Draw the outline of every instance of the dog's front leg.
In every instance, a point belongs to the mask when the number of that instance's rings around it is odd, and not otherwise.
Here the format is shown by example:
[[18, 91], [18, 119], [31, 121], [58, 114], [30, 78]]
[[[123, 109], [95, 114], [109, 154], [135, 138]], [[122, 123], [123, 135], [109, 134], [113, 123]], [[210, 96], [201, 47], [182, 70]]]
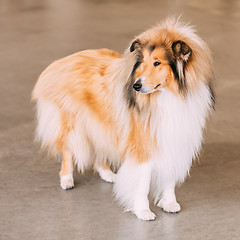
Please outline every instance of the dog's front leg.
[[137, 185], [136, 186], [134, 201], [133, 211], [139, 219], [144, 220], [154, 220], [156, 216], [155, 215], [150, 209], [149, 206], [148, 193], [149, 195], [151, 176], [151, 165], [148, 163], [142, 163], [137, 171], [139, 171], [139, 180]]
[[173, 183], [171, 184], [166, 184], [163, 189], [162, 197], [158, 204], [157, 205], [162, 208], [165, 212], [176, 213], [180, 211], [181, 209], [180, 205], [179, 204], [176, 199], [175, 190], [175, 184]]
[[151, 162], [139, 163], [133, 159], [126, 159], [126, 160], [121, 167], [117, 175], [116, 182], [114, 188], [115, 195], [119, 202], [124, 206], [126, 211], [132, 211], [139, 219], [144, 220], [155, 220], [155, 214], [150, 210], [149, 205], [148, 196], [150, 188], [151, 175], [152, 171], [152, 167]]

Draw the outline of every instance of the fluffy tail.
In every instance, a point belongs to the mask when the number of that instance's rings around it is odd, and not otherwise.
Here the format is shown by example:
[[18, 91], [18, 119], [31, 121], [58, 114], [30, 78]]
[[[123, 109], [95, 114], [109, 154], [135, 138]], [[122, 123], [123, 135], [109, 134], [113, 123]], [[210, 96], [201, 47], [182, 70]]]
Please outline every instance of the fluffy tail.
[[36, 140], [37, 140], [41, 142], [43, 148], [47, 148], [48, 149], [50, 153], [55, 155], [58, 151], [56, 142], [60, 135], [61, 127], [61, 117], [60, 112], [58, 108], [55, 104], [45, 100], [39, 98], [36, 105], [37, 111], [37, 121], [36, 136]]

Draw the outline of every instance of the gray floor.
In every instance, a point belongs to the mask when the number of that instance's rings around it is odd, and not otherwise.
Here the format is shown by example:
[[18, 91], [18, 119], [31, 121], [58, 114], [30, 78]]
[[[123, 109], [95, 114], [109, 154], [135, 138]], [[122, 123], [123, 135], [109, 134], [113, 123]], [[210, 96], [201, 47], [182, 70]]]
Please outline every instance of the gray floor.
[[[146, 1], [106, 0], [40, 0], [0, 0], [0, 173], [0, 239], [72, 239], [105, 239], [170, 239], [240, 239], [240, 146], [239, 142], [240, 72], [239, 58], [240, 52], [240, 2], [236, 0], [202, 1], [197, 0], [167, 1], [150, 0]], [[122, 208], [115, 203], [111, 193], [113, 185], [102, 182], [97, 175], [90, 172], [83, 176], [75, 173], [76, 187], [70, 191], [62, 191], [59, 186], [58, 172], [60, 166], [58, 162], [48, 158], [33, 141], [34, 125], [34, 107], [30, 101], [30, 93], [38, 76], [44, 68], [54, 60], [86, 48], [108, 47], [122, 52], [134, 35], [139, 33], [169, 15], [177, 15], [182, 14], [184, 19], [196, 25], [199, 33], [209, 45], [213, 53], [216, 72], [217, 105], [215, 114], [209, 121], [202, 155], [192, 168], [191, 175], [182, 186], [177, 189], [178, 200], [182, 205], [182, 211], [178, 214], [167, 214], [156, 207], [152, 207], [158, 218], [153, 222], [142, 222], [130, 213], [123, 213]]]

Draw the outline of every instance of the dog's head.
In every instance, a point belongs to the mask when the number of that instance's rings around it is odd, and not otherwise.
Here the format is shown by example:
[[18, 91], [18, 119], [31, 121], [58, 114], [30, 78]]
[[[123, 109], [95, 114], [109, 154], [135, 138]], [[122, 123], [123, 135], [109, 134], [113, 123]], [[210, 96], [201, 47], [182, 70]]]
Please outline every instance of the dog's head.
[[159, 39], [159, 42], [157, 39], [153, 39], [146, 41], [140, 39], [136, 39], [131, 45], [130, 50], [132, 52], [136, 51], [137, 59], [137, 68], [135, 65], [134, 78], [134, 83], [133, 88], [137, 91], [141, 93], [146, 94], [154, 92], [159, 90], [167, 86], [172, 88], [174, 83], [176, 84], [175, 88], [176, 88], [180, 91], [185, 92], [187, 88], [185, 78], [185, 68], [188, 62], [191, 60], [192, 50], [185, 42], [179, 40], [171, 42], [164, 42]]
[[144, 94], [149, 94], [153, 92], [160, 91], [164, 88], [168, 88], [175, 93], [184, 96], [195, 87], [194, 86], [199, 81], [204, 81], [212, 76], [212, 70], [211, 57], [208, 51], [206, 44], [197, 36], [192, 28], [173, 21], [167, 21], [166, 23], [151, 29], [138, 36], [131, 44], [129, 48], [130, 53], [135, 55], [136, 62], [132, 70], [131, 79], [132, 87], [138, 92]]

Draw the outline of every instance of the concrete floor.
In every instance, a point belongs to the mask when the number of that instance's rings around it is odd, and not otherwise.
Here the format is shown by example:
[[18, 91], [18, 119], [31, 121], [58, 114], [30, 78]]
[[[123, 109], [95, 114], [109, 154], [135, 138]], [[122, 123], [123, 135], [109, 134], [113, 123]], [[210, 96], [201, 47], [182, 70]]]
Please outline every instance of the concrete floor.
[[[195, 0], [164, 1], [150, 0], [146, 1], [106, 0], [20, 0], [0, 0], [0, 135], [0, 240], [23, 239], [72, 239], [102, 239], [106, 240], [143, 239], [240, 239], [240, 138], [239, 134], [240, 82], [239, 78], [240, 74], [239, 58], [240, 52], [240, 2], [236, 0], [203, 1]], [[153, 222], [142, 222], [130, 213], [126, 213], [115, 203], [111, 193], [112, 185], [104, 182], [95, 174], [90, 172], [83, 176], [75, 173], [75, 189], [70, 191], [62, 191], [59, 185], [58, 173], [60, 165], [57, 161], [52, 160], [39, 150], [39, 145], [34, 144], [34, 107], [30, 101], [30, 94], [40, 72], [54, 60], [86, 48], [108, 47], [122, 52], [134, 36], [169, 15], [178, 15], [182, 13], [184, 19], [196, 25], [199, 33], [209, 45], [213, 53], [216, 72], [217, 105], [215, 114], [209, 121], [202, 155], [192, 168], [191, 175], [182, 186], [177, 189], [177, 196], [183, 210], [178, 214], [167, 214], [156, 207], [152, 207], [158, 218]]]

